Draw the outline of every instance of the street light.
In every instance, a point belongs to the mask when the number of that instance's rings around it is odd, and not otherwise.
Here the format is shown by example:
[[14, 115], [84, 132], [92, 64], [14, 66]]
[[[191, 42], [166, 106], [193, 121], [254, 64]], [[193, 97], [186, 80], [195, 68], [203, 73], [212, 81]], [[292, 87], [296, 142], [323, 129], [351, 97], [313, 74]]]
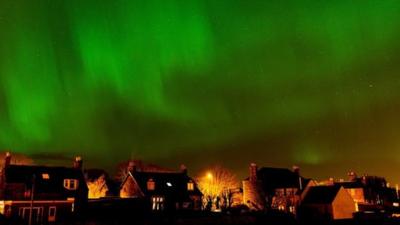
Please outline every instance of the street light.
[[213, 178], [213, 176], [211, 172], [208, 172], [207, 175], [207, 179], [212, 180]]

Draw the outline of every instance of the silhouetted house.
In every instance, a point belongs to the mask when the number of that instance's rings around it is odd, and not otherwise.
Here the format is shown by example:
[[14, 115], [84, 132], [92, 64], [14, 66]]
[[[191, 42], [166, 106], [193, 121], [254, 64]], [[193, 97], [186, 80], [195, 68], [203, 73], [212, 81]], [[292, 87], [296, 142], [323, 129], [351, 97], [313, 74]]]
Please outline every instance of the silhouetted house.
[[357, 204], [357, 210], [364, 211], [376, 210], [381, 209], [391, 209], [394, 207], [398, 207], [398, 203], [399, 201], [397, 192], [395, 188], [389, 187], [386, 181], [383, 177], [371, 176], [365, 176], [359, 177], [353, 172], [348, 172], [349, 180], [347, 181], [332, 182], [331, 186], [334, 185], [341, 186], [346, 189], [353, 199]]
[[365, 197], [364, 188], [362, 184], [357, 182], [341, 182], [333, 184], [335, 185], [343, 187], [351, 196], [356, 203], [366, 203]]
[[256, 164], [250, 164], [250, 177], [243, 181], [243, 201], [248, 207], [254, 210], [275, 209], [295, 214], [303, 193], [305, 191], [311, 186], [315, 185], [314, 181], [304, 178], [300, 176], [298, 167], [294, 167], [293, 171], [285, 168], [271, 168], [265, 167], [258, 170]]
[[64, 218], [67, 218], [83, 209], [86, 206], [88, 191], [82, 171], [82, 161], [79, 156], [75, 159], [73, 168], [40, 166], [22, 165], [10, 165], [11, 155], [7, 153], [4, 165], [1, 169], [0, 194], [0, 212], [8, 217], [20, 217], [27, 221], [32, 209], [32, 222], [40, 224], [54, 222]]
[[149, 172], [145, 171], [139, 171], [133, 162], [128, 164], [127, 175], [121, 185], [120, 196], [123, 198], [146, 198], [150, 202], [151, 210], [156, 211], [187, 210], [200, 210], [202, 206], [202, 195], [195, 182], [187, 173], [186, 167], [182, 166], [180, 171], [176, 172], [154, 171]]
[[361, 176], [363, 177], [357, 178], [355, 182], [362, 184], [364, 192], [365, 199], [367, 203], [376, 205], [381, 206], [384, 208], [389, 208], [393, 207], [393, 204], [399, 202], [395, 188], [391, 188], [386, 181], [386, 179], [382, 177], [372, 176]]
[[301, 218], [316, 220], [318, 219], [323, 220], [351, 219], [356, 211], [356, 205], [349, 193], [342, 187], [338, 186], [315, 186], [310, 188], [304, 197], [301, 204], [300, 213]]

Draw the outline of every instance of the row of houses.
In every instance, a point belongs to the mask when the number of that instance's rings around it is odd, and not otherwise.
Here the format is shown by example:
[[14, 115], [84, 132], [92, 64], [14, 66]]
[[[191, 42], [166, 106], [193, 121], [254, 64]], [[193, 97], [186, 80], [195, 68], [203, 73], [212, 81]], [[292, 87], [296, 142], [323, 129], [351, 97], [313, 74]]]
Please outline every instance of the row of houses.
[[[187, 168], [183, 166], [177, 171], [161, 169], [146, 169], [133, 160], [127, 164], [120, 182], [111, 181], [106, 179], [98, 186], [100, 195], [93, 200], [89, 200], [88, 180], [101, 177], [104, 171], [100, 170], [83, 170], [83, 160], [79, 157], [75, 158], [71, 167], [55, 167], [11, 164], [11, 154], [7, 152], [0, 170], [0, 213], [8, 217], [17, 217], [32, 224], [46, 224], [84, 214], [92, 207], [98, 209], [102, 207], [111, 208], [123, 208], [136, 207], [146, 211], [169, 213], [173, 211], [197, 211], [207, 209], [204, 203], [209, 196], [203, 196], [195, 180], [189, 176]], [[242, 186], [228, 192], [232, 193], [229, 206], [245, 206], [252, 211], [261, 211], [274, 210], [281, 211], [299, 218], [330, 219], [346, 219], [351, 218], [358, 212], [382, 210], [393, 211], [399, 207], [398, 190], [389, 186], [383, 177], [365, 176], [357, 177], [355, 173], [349, 173], [349, 179], [336, 181], [332, 179], [320, 182], [301, 176], [298, 166], [292, 169], [263, 167], [259, 168], [253, 162], [249, 168], [249, 176], [242, 181]], [[131, 206], [128, 200], [134, 200]]]
[[[71, 167], [62, 167], [27, 165], [17, 165], [11, 163], [11, 154], [6, 152], [0, 171], [0, 214], [10, 218], [18, 218], [30, 224], [50, 224], [57, 221], [70, 219], [88, 213], [92, 207], [101, 210], [114, 208], [120, 205], [139, 208], [143, 211], [168, 212], [179, 210], [202, 210], [202, 194], [198, 188], [196, 182], [188, 175], [186, 167], [182, 165], [179, 171], [161, 170], [144, 170], [137, 167], [133, 161], [128, 163], [122, 182], [107, 183], [109, 187], [100, 187], [109, 190], [114, 186], [114, 190], [109, 193], [107, 198], [97, 199], [93, 201], [89, 200], [88, 177], [93, 171], [83, 171], [83, 162], [81, 157], [76, 157]], [[102, 170], [98, 170], [98, 176], [102, 174]], [[103, 186], [108, 186], [106, 181]]]
[[243, 181], [243, 202], [250, 208], [254, 210], [267, 210], [269, 209], [283, 211], [292, 214], [298, 218], [307, 218], [327, 220], [347, 219], [351, 219], [358, 213], [366, 212], [371, 213], [378, 212], [397, 213], [399, 210], [399, 190], [390, 186], [383, 177], [369, 176], [366, 175], [359, 177], [353, 172], [348, 172], [349, 179], [336, 181], [331, 178], [327, 181], [318, 181], [301, 176], [300, 171], [298, 167], [294, 167], [293, 170], [282, 168], [271, 168], [265, 167], [258, 169], [256, 164], [251, 164], [249, 170], [249, 177]]

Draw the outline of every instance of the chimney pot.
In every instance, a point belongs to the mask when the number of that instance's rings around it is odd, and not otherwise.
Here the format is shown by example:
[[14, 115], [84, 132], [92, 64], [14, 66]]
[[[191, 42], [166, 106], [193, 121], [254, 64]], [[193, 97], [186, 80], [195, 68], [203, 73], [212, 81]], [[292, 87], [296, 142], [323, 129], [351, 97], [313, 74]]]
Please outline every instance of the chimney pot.
[[136, 170], [136, 165], [134, 161], [129, 161], [127, 170], [129, 171], [127, 172], [134, 173]]
[[80, 156], [76, 156], [74, 161], [73, 164], [73, 168], [78, 169], [82, 169], [83, 165], [82, 157]]
[[181, 164], [180, 167], [180, 171], [183, 173], [187, 174], [187, 167], [183, 164]]
[[296, 165], [293, 165], [292, 168], [293, 172], [294, 172], [298, 175], [300, 175], [300, 167]]
[[249, 173], [250, 177], [249, 176], [250, 181], [254, 182], [257, 181], [257, 169], [258, 171], [257, 164], [255, 163], [251, 163], [250, 166], [249, 170], [250, 174]]
[[7, 151], [5, 154], [4, 165], [4, 167], [6, 167], [10, 165], [11, 163], [11, 153]]

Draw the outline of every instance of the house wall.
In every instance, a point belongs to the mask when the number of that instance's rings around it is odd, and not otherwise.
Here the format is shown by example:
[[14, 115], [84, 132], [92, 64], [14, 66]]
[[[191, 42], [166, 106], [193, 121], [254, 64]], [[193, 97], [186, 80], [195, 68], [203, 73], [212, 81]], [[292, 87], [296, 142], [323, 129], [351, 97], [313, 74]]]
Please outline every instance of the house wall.
[[312, 181], [309, 181], [306, 187], [304, 187], [303, 192], [301, 194], [300, 199], [300, 203], [303, 200], [309, 191], [311, 187], [316, 186], [317, 186], [317, 184], [314, 180], [310, 180]]
[[310, 220], [310, 219], [315, 220], [331, 220], [333, 217], [333, 212], [332, 205], [328, 204], [305, 204], [307, 205], [303, 205], [301, 209], [301, 216], [302, 218]]
[[354, 202], [359, 203], [365, 203], [364, 192], [363, 188], [346, 188], [345, 190], [350, 194], [353, 199]]
[[120, 191], [120, 197], [123, 198], [139, 197], [143, 197], [142, 193], [140, 190], [140, 189], [137, 184], [132, 177], [128, 177], [126, 181], [122, 187]]
[[[60, 221], [64, 221], [70, 219], [73, 214], [74, 206], [73, 201], [35, 201], [33, 205], [33, 209], [40, 209], [40, 215], [32, 220], [41, 224], [46, 224], [50, 223], [49, 220], [49, 207], [56, 207], [55, 219], [56, 220], [52, 222]], [[8, 217], [18, 217], [28, 222], [30, 206], [30, 201], [6, 201], [5, 210], [4, 214]], [[25, 214], [23, 212], [25, 207]]]
[[193, 210], [201, 210], [202, 208], [202, 196], [197, 196], [194, 195], [190, 196], [191, 201], [192, 199], [193, 206]]
[[244, 200], [243, 199], [243, 191], [235, 191], [237, 192], [233, 192], [232, 197], [232, 202], [231, 206], [237, 206], [243, 204]]
[[296, 208], [300, 199], [300, 195], [297, 195], [298, 189], [296, 188], [278, 188], [280, 189], [275, 189], [275, 195], [272, 199], [272, 201], [271, 208], [291, 213], [296, 214]]
[[333, 219], [349, 219], [353, 218], [353, 213], [356, 212], [356, 208], [355, 204], [356, 204], [351, 196], [344, 188], [340, 188], [340, 189], [337, 194], [337, 195], [332, 204], [333, 212]]
[[265, 204], [263, 199], [262, 196], [263, 194], [260, 181], [252, 181], [247, 180], [243, 181], [243, 203], [253, 210], [262, 210], [265, 208]]

